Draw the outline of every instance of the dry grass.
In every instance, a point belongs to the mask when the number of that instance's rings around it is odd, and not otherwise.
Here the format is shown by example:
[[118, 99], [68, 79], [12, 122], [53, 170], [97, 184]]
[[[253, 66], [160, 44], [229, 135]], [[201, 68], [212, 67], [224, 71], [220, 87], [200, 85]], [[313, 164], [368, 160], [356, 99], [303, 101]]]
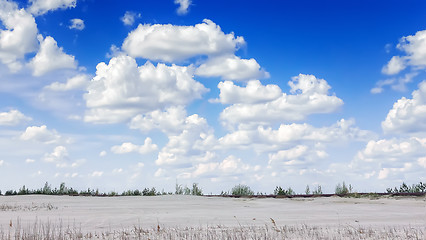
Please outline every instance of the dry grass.
[[161, 225], [157, 225], [151, 228], [144, 228], [136, 226], [115, 230], [99, 232], [83, 232], [79, 226], [75, 224], [64, 226], [63, 221], [53, 222], [42, 222], [36, 220], [33, 224], [23, 227], [19, 220], [14, 223], [11, 221], [8, 226], [1, 226], [0, 231], [0, 239], [29, 239], [33, 240], [44, 239], [53, 239], [57, 240], [68, 239], [208, 239], [206, 240], [221, 239], [241, 240], [250, 239], [425, 239], [426, 227], [380, 227], [380, 228], [361, 226], [349, 226], [351, 225], [323, 227], [303, 225], [293, 226], [277, 226], [272, 218], [271, 223], [264, 226], [241, 226], [237, 227], [215, 226], [185, 227], [164, 227]]

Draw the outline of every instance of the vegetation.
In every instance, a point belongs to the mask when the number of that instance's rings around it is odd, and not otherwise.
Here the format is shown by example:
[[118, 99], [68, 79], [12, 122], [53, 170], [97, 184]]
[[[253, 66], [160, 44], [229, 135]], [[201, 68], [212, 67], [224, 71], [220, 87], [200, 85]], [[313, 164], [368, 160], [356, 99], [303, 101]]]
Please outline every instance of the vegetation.
[[290, 225], [278, 226], [272, 218], [272, 223], [266, 224], [262, 226], [249, 226], [241, 225], [237, 227], [212, 226], [184, 227], [165, 227], [159, 224], [148, 228], [144, 228], [138, 225], [130, 226], [124, 226], [119, 230], [102, 230], [98, 232], [83, 231], [76, 223], [67, 226], [62, 224], [49, 221], [45, 222], [38, 220], [32, 224], [24, 225], [19, 221], [11, 223], [5, 228], [0, 228], [0, 239], [20, 239], [24, 240], [43, 239], [137, 239], [214, 239], [232, 239], [236, 240], [255, 239], [263, 239], [267, 240], [278, 239], [423, 239], [425, 232], [425, 228], [419, 228], [403, 226], [397, 227], [386, 227], [339, 225], [338, 227], [314, 226], [304, 224], [300, 225]]
[[[101, 192], [97, 189], [90, 189], [78, 191], [71, 187], [67, 187], [64, 182], [58, 187], [53, 188], [47, 181], [42, 188], [36, 189], [29, 189], [24, 184], [18, 191], [14, 190], [7, 190], [3, 195], [27, 195], [31, 194], [48, 195], [68, 195], [91, 196], [146, 196], [169, 195], [194, 195], [199, 196], [203, 195], [203, 189], [196, 183], [192, 183], [192, 188], [176, 183], [175, 190], [174, 192], [157, 191], [156, 187], [149, 188], [145, 188], [141, 191], [137, 189], [124, 191], [121, 194], [115, 191], [106, 192]], [[426, 193], [426, 183], [420, 182], [418, 184], [408, 185], [406, 183], [402, 183], [399, 187], [391, 188], [387, 188], [386, 191], [389, 194], [414, 193]], [[373, 197], [377, 197], [381, 194], [371, 193], [370, 194], [353, 192], [353, 188], [351, 184], [347, 185], [344, 180], [342, 183], [338, 183], [335, 188], [335, 194], [351, 197], [362, 197], [366, 196]], [[231, 191], [222, 191], [220, 195], [225, 196], [229, 195], [242, 196], [253, 196], [255, 194], [248, 185], [238, 184], [233, 187]], [[277, 185], [272, 194], [277, 195], [296, 195], [295, 191], [290, 187], [286, 189]], [[322, 195], [323, 193], [321, 185], [317, 185], [312, 189], [307, 184], [304, 194], [309, 195]], [[267, 195], [267, 193], [257, 192], [257, 195]], [[1, 190], [0, 195], [2, 195]]]
[[342, 195], [346, 195], [350, 193], [352, 193], [352, 186], [350, 183], [348, 188], [343, 180], [343, 182], [342, 184], [338, 183], [340, 184], [336, 185], [335, 191], [335, 194]]
[[250, 188], [249, 186], [241, 184], [238, 184], [232, 188], [231, 193], [232, 195], [241, 196], [249, 196], [254, 195], [254, 193]]
[[291, 187], [290, 187], [286, 190], [279, 186], [277, 186], [274, 191], [274, 195], [295, 195], [295, 192], [293, 191]]
[[[5, 193], [6, 196], [15, 195], [28, 195], [32, 194], [47, 195], [68, 195], [91, 196], [147, 196], [168, 195], [172, 195], [173, 192], [157, 191], [155, 187], [149, 188], [145, 188], [141, 191], [137, 189], [135, 190], [129, 190], [125, 191], [120, 194], [115, 191], [111, 191], [107, 193], [103, 193], [96, 189], [96, 190], [88, 188], [87, 190], [81, 190], [79, 193], [77, 190], [67, 187], [64, 182], [60, 184], [59, 188], [52, 188], [50, 184], [47, 181], [42, 188], [34, 190], [28, 189], [25, 185], [21, 187], [18, 191], [14, 190], [7, 190]], [[199, 195], [203, 195], [202, 190], [197, 183], [194, 183], [192, 189], [187, 187], [183, 188], [174, 194]], [[1, 190], [0, 193], [1, 196]]]
[[417, 184], [413, 184], [412, 186], [408, 186], [404, 181], [399, 188], [399, 190], [396, 186], [394, 189], [390, 188], [388, 188], [386, 189], [387, 193], [425, 193], [426, 191], [426, 183], [423, 183], [421, 182]]
[[319, 195], [323, 194], [321, 185], [318, 185], [312, 192], [313, 195]]

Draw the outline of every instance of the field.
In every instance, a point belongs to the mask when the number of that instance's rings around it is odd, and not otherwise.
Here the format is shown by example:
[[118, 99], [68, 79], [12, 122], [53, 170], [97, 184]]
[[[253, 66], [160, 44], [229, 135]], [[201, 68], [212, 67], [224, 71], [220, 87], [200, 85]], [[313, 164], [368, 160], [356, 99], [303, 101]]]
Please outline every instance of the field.
[[0, 197], [0, 239], [84, 239], [88, 238], [97, 239], [267, 239], [301, 239], [426, 239], [426, 197], [383, 197], [378, 199], [329, 197], [325, 198], [281, 198], [277, 199], [261, 198], [232, 198], [170, 195], [165, 196], [103, 197], [27, 195]]

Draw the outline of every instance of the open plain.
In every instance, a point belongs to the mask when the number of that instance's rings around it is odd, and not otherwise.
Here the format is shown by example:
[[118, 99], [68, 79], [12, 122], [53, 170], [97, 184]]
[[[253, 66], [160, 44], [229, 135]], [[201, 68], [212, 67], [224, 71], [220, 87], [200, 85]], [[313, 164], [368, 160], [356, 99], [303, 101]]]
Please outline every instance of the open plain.
[[[118, 238], [122, 239], [141, 238], [166, 238], [171, 239], [204, 237], [196, 234], [207, 234], [211, 239], [228, 238], [228, 235], [218, 235], [218, 228], [221, 234], [237, 234], [240, 230], [239, 237], [230, 239], [260, 239], [280, 237], [305, 238], [303, 237], [321, 238], [325, 236], [332, 238], [351, 238], [352, 234], [362, 234], [358, 238], [367, 238], [409, 237], [413, 239], [425, 239], [426, 229], [426, 197], [407, 197], [403, 198], [385, 197], [376, 199], [331, 197], [325, 198], [261, 198], [234, 198], [187, 196], [119, 197], [96, 197], [27, 195], [0, 197], [0, 231], [3, 239], [18, 235], [42, 235], [48, 233], [64, 239], [85, 238]], [[393, 236], [385, 235], [392, 231], [396, 234], [403, 234]], [[178, 235], [183, 232], [196, 235]], [[295, 235], [282, 235], [286, 231]], [[348, 236], [342, 235], [346, 231]], [[251, 233], [254, 238], [248, 237]]]

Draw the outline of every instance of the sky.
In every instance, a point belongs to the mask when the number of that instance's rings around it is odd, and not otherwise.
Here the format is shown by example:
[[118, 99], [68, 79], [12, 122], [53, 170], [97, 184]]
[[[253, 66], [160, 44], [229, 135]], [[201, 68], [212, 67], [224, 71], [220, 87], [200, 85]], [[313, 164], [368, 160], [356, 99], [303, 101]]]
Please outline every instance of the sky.
[[404, 183], [413, 184], [426, 180], [426, 2], [422, 0], [337, 1], [332, 0], [266, 1], [229, 0], [225, 1], [175, 0], [142, 1], [120, 0], [34, 0], [22, 1], [0, 0], [0, 190], [18, 189], [24, 185], [33, 189], [42, 187], [45, 181], [56, 187], [62, 182], [77, 189], [98, 189], [106, 192], [155, 187], [159, 190], [174, 191], [176, 183], [189, 186], [197, 182], [206, 194], [228, 191], [237, 184], [246, 184], [256, 192], [271, 193], [276, 186], [291, 187], [298, 193], [304, 192], [307, 184], [312, 188], [321, 185], [324, 192], [333, 193], [336, 185], [344, 181], [359, 192], [381, 192]]

